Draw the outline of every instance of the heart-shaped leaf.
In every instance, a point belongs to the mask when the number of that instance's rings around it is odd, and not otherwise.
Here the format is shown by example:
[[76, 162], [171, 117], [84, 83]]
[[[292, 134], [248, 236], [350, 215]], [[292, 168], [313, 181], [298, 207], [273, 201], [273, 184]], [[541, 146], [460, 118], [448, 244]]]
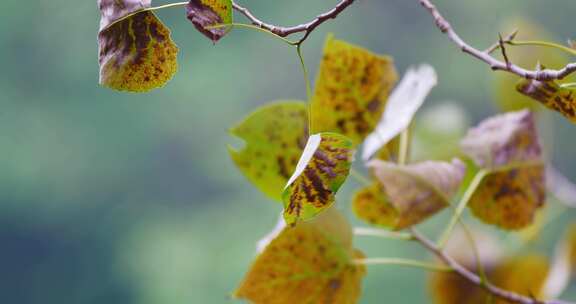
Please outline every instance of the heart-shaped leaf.
[[408, 127], [417, 111], [421, 106], [431, 90], [437, 83], [437, 76], [433, 67], [429, 65], [422, 65], [416, 68], [409, 68], [399, 85], [393, 91], [386, 105], [381, 119], [373, 132], [366, 139], [364, 143], [362, 157], [366, 161], [395, 137], [397, 136]]
[[118, 90], [136, 92], [145, 92], [162, 86], [172, 78], [177, 69], [177, 58], [178, 48], [171, 39], [169, 29], [150, 11], [144, 10], [150, 7], [150, 0], [99, 0], [98, 4], [102, 15], [98, 37], [100, 73], [100, 84]]
[[572, 122], [576, 122], [576, 89], [570, 88], [563, 88], [553, 81], [543, 81], [522, 79], [516, 86], [517, 91], [538, 101], [547, 107], [562, 114]]
[[353, 156], [352, 142], [345, 136], [334, 133], [321, 133], [310, 136], [300, 159], [292, 176], [289, 180], [283, 193], [284, 209], [284, 217], [287, 224], [294, 224], [298, 221], [312, 218], [332, 205], [335, 200], [335, 195], [348, 176]]
[[362, 253], [352, 248], [352, 231], [346, 219], [335, 208], [331, 208], [311, 221], [300, 223], [294, 227], [288, 226], [264, 248], [263, 252], [258, 256], [235, 294], [237, 298], [246, 299], [253, 303], [272, 304], [312, 303], [351, 304], [358, 301], [361, 291], [361, 282], [366, 273], [365, 266], [353, 263], [353, 259], [363, 257]]
[[464, 164], [456, 158], [452, 163], [430, 161], [402, 166], [378, 160], [374, 160], [368, 163], [379, 183], [360, 190], [354, 197], [353, 208], [358, 217], [372, 224], [383, 226], [395, 230], [399, 230], [413, 226], [428, 218], [449, 205], [449, 200], [457, 191], [464, 176], [465, 170]]
[[269, 197], [282, 202], [282, 193], [287, 182], [294, 170], [306, 143], [307, 137], [307, 109], [304, 102], [296, 101], [281, 101], [269, 104], [258, 109], [251, 114], [243, 121], [230, 130], [231, 134], [245, 140], [245, 147], [239, 151], [229, 147], [230, 155], [237, 166], [254, 185]]
[[228, 32], [229, 28], [225, 27], [211, 29], [207, 27], [224, 24], [231, 24], [233, 21], [233, 14], [232, 9], [233, 7], [232, 0], [190, 0], [186, 8], [187, 17], [200, 32], [210, 39], [215, 42], [219, 40]]
[[364, 139], [375, 127], [381, 115], [391, 89], [397, 80], [397, 74], [391, 57], [376, 55], [364, 49], [333, 38], [333, 36], [329, 36], [325, 44], [324, 53], [316, 81], [314, 94], [311, 107], [312, 127], [312, 133], [333, 132], [342, 134], [350, 138], [354, 145], [360, 144]]
[[487, 223], [496, 225], [505, 229], [518, 230], [531, 224], [537, 210], [544, 205], [545, 197], [545, 169], [542, 158], [541, 147], [536, 132], [533, 114], [528, 110], [499, 115], [485, 120], [476, 127], [471, 129], [462, 141], [461, 146], [465, 153], [473, 159], [477, 165], [488, 172], [470, 199], [469, 206], [477, 217]]

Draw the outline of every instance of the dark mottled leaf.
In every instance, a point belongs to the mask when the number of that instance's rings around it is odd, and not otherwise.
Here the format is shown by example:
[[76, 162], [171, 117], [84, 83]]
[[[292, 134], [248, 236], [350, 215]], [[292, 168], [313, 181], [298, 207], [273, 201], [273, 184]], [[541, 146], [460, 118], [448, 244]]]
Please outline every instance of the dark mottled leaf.
[[474, 160], [477, 165], [489, 173], [482, 181], [470, 200], [469, 205], [475, 215], [486, 223], [493, 224], [505, 229], [517, 230], [526, 227], [532, 223], [536, 212], [545, 202], [545, 169], [542, 158], [541, 148], [537, 135], [533, 114], [529, 111], [525, 110], [499, 115], [485, 120], [478, 126], [471, 129], [461, 143], [462, 150]]
[[228, 32], [229, 28], [226, 27], [210, 29], [206, 27], [224, 24], [231, 24], [233, 21], [232, 4], [232, 0], [190, 0], [186, 8], [187, 17], [200, 32], [210, 39], [215, 42], [219, 40]]
[[345, 136], [334, 133], [321, 133], [310, 136], [308, 142], [293, 174], [287, 184], [283, 194], [284, 208], [284, 217], [287, 224], [294, 224], [299, 221], [312, 218], [332, 205], [335, 199], [335, 195], [348, 176], [354, 152], [351, 141]]
[[393, 91], [385, 107], [382, 117], [374, 130], [374, 132], [368, 135], [364, 143], [362, 157], [364, 161], [368, 160], [388, 143], [406, 129], [410, 124], [417, 111], [422, 105], [425, 99], [431, 90], [437, 83], [437, 76], [433, 67], [429, 65], [422, 65], [415, 68], [409, 68], [399, 85]]
[[317, 78], [311, 109], [312, 123], [312, 133], [329, 132], [335, 132], [345, 135], [350, 138], [355, 145], [359, 145], [374, 128], [380, 118], [390, 91], [397, 80], [397, 74], [391, 57], [376, 55], [364, 49], [333, 38], [329, 36], [325, 44], [324, 53]]
[[296, 101], [280, 101], [261, 107], [248, 116], [245, 120], [230, 130], [231, 134], [245, 140], [245, 147], [239, 151], [229, 147], [230, 155], [237, 166], [252, 183], [270, 198], [281, 201], [284, 188], [288, 180], [293, 173], [307, 140], [307, 109], [304, 102]]
[[353, 208], [358, 217], [372, 224], [386, 227], [396, 230], [407, 228], [423, 221], [449, 205], [449, 201], [458, 189], [465, 173], [465, 168], [462, 162], [456, 159], [451, 163], [430, 161], [402, 166], [391, 163], [375, 160], [368, 163], [379, 183], [360, 190], [354, 197]]
[[143, 10], [150, 7], [150, 0], [98, 0], [102, 16], [98, 38], [99, 47], [100, 83], [105, 86], [122, 91], [145, 92], [162, 86], [172, 78], [177, 69], [177, 57], [178, 49], [171, 39], [169, 30], [152, 12]]
[[516, 89], [521, 93], [538, 101], [548, 108], [560, 113], [574, 123], [576, 120], [576, 89], [570, 88], [563, 88], [561, 87], [553, 81], [547, 81], [529, 80], [523, 79], [517, 84]]
[[361, 291], [361, 282], [366, 273], [365, 266], [353, 263], [353, 259], [363, 257], [362, 253], [352, 248], [352, 233], [350, 225], [342, 215], [335, 208], [331, 208], [311, 221], [300, 223], [294, 227], [286, 227], [265, 247], [263, 252], [259, 255], [236, 292], [235, 297], [248, 300], [253, 303], [271, 304], [316, 303], [347, 304], [358, 303]]

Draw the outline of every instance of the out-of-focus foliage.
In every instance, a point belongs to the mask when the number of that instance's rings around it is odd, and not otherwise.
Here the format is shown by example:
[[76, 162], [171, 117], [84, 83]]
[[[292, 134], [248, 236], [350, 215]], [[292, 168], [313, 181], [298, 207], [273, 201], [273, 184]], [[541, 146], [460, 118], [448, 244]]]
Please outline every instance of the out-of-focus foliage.
[[325, 212], [312, 220], [307, 222], [300, 223], [294, 227], [285, 227], [279, 235], [271, 241], [259, 255], [234, 296], [244, 298], [258, 304], [326, 303], [343, 304], [356, 303], [360, 296], [361, 282], [366, 272], [365, 266], [353, 263], [354, 258], [362, 258], [363, 254], [352, 247], [352, 233], [351, 228], [344, 216], [334, 208], [330, 208]]
[[458, 190], [465, 172], [464, 164], [456, 158], [452, 163], [430, 161], [402, 166], [377, 160], [370, 161], [369, 165], [377, 179], [378, 183], [360, 190], [354, 197], [353, 205], [355, 213], [362, 219], [370, 223], [390, 228], [394, 230], [400, 230], [419, 223], [423, 221], [449, 205], [452, 197]]
[[475, 215], [486, 223], [497, 225], [502, 228], [515, 230], [526, 227], [532, 223], [536, 211], [543, 206], [545, 199], [545, 170], [543, 162], [541, 149], [532, 112], [526, 110], [517, 112], [511, 112], [486, 119], [476, 127], [471, 129], [461, 143], [462, 150], [474, 160], [476, 164], [488, 173], [483, 179], [470, 200], [469, 205]]
[[397, 79], [397, 75], [392, 58], [387, 56], [380, 56], [372, 53], [367, 50], [329, 36], [326, 41], [323, 55], [315, 85], [315, 90], [311, 105], [312, 119], [312, 133], [329, 132], [335, 132], [345, 135], [351, 139], [354, 145], [360, 144], [369, 133], [374, 129], [386, 103], [389, 94]]

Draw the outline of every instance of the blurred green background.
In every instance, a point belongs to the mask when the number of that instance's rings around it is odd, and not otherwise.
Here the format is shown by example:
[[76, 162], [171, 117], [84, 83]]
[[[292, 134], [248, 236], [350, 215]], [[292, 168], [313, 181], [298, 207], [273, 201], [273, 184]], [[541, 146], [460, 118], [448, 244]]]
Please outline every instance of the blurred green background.
[[[179, 72], [165, 88], [141, 95], [120, 93], [99, 87], [96, 36], [100, 17], [95, 1], [31, 1], [3, 0], [0, 22], [0, 261], [0, 303], [20, 304], [35, 303], [233, 303], [228, 297], [242, 277], [255, 254], [255, 242], [274, 226], [282, 206], [268, 200], [246, 181], [228, 157], [226, 145], [238, 143], [227, 135], [227, 129], [258, 106], [275, 99], [305, 98], [303, 78], [295, 51], [262, 33], [237, 29], [215, 46], [194, 30], [181, 8], [159, 12], [161, 19], [172, 28], [174, 41], [181, 47]], [[410, 65], [427, 61], [436, 67], [440, 81], [421, 114], [423, 124], [433, 125], [445, 119], [460, 125], [472, 124], [497, 111], [494, 73], [485, 65], [459, 53], [433, 26], [430, 18], [415, 0], [360, 0], [334, 21], [322, 25], [307, 42], [303, 51], [313, 75], [316, 71], [325, 34], [333, 31], [337, 37], [394, 56], [401, 73]], [[437, 0], [438, 7], [449, 16], [459, 33], [481, 49], [493, 43], [510, 22], [520, 17], [537, 22], [559, 43], [574, 37], [574, 0]], [[425, 272], [406, 268], [378, 266], [369, 269], [362, 303], [430, 303]], [[572, 140], [576, 127], [557, 114], [545, 113], [541, 119], [548, 155], [566, 175], [576, 179], [576, 142]], [[286, 25], [298, 24], [333, 6], [336, 1], [321, 0], [265, 1], [239, 1], [263, 19]], [[364, 238], [355, 243], [370, 256], [426, 257], [418, 246]], [[575, 217], [575, 211], [565, 211], [555, 223], [543, 231], [542, 239], [529, 247], [549, 255], [566, 222]], [[348, 211], [352, 188], [358, 185], [351, 179], [340, 197], [339, 207]], [[430, 145], [417, 148], [415, 155], [426, 155], [426, 147], [437, 149], [446, 143], [423, 137]], [[431, 234], [447, 218], [445, 212], [428, 225]], [[574, 287], [563, 298], [576, 300]]]

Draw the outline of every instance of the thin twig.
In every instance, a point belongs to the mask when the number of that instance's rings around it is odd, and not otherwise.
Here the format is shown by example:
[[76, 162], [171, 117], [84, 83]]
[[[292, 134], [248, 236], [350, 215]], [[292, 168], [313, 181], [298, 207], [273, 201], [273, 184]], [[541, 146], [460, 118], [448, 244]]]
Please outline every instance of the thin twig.
[[484, 289], [488, 292], [501, 299], [522, 304], [573, 304], [573, 303], [560, 300], [539, 300], [525, 296], [509, 291], [500, 288], [488, 282], [482, 280], [478, 275], [464, 267], [438, 247], [430, 240], [413, 229], [411, 231], [413, 238], [442, 261], [458, 275], [472, 283]]
[[392, 265], [405, 266], [425, 269], [426, 270], [442, 272], [450, 272], [454, 271], [450, 268], [442, 265], [438, 265], [430, 263], [414, 260], [399, 258], [366, 258], [362, 259], [357, 259], [353, 261], [355, 264], [370, 265]]
[[446, 34], [450, 40], [460, 48], [464, 52], [488, 64], [492, 70], [497, 70], [506, 71], [527, 79], [533, 79], [541, 81], [546, 81], [558, 79], [562, 79], [576, 71], [576, 62], [570, 63], [561, 69], [557, 70], [552, 69], [536, 70], [528, 70], [513, 64], [508, 64], [491, 56], [488, 52], [478, 50], [467, 43], [456, 33], [451, 25], [440, 13], [434, 4], [429, 0], [418, 0], [421, 5], [426, 8], [433, 18], [437, 27], [439, 28], [441, 32]]
[[335, 7], [328, 11], [315, 17], [312, 21], [295, 26], [289, 27], [284, 27], [266, 23], [255, 17], [251, 11], [235, 2], [233, 2], [233, 8], [237, 11], [241, 13], [253, 23], [251, 24], [267, 30], [281, 37], [285, 37], [297, 33], [305, 33], [296, 43], [296, 45], [301, 45], [318, 26], [330, 19], [334, 19], [356, 0], [341, 0]]
[[371, 236], [399, 240], [413, 240], [412, 235], [408, 233], [398, 232], [393, 232], [381, 229], [368, 228], [364, 227], [355, 227], [353, 231], [355, 236]]

